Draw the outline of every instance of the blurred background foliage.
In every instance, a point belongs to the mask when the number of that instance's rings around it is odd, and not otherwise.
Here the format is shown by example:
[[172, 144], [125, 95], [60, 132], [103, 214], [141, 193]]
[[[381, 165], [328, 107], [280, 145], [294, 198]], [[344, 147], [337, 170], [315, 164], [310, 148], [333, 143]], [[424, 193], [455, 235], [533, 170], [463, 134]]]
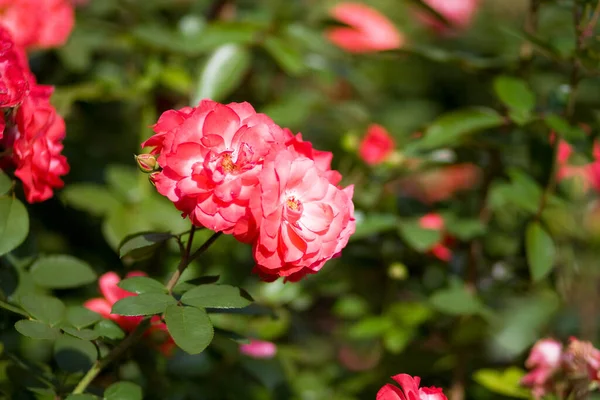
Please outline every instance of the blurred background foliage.
[[[323, 38], [332, 1], [296, 0], [193, 1], [189, 0], [92, 0], [77, 7], [77, 25], [67, 44], [56, 50], [31, 54], [31, 66], [41, 83], [57, 85], [53, 102], [68, 123], [64, 150], [71, 166], [65, 188], [50, 201], [28, 207], [32, 230], [26, 242], [2, 263], [0, 280], [4, 293], [14, 296], [30, 283], [23, 267], [29, 254], [71, 253], [92, 265], [96, 272], [140, 270], [165, 281], [178, 261], [177, 247], [165, 246], [145, 261], [120, 260], [115, 248], [126, 235], [141, 231], [185, 232], [189, 227], [169, 201], [157, 194], [144, 175], [136, 170], [134, 158], [161, 112], [190, 105], [206, 97], [222, 102], [245, 101], [314, 143], [317, 148], [334, 152], [334, 167], [342, 172], [345, 184], [354, 184], [358, 228], [341, 258], [330, 261], [321, 272], [298, 283], [261, 283], [252, 273], [251, 249], [225, 236], [186, 272], [186, 278], [220, 274], [220, 282], [243, 286], [258, 302], [244, 315], [214, 314], [214, 325], [247, 336], [277, 342], [279, 354], [272, 360], [256, 360], [239, 354], [237, 343], [218, 336], [205, 353], [193, 356], [178, 351], [169, 359], [140, 345], [102, 376], [99, 385], [122, 379], [140, 383], [147, 399], [371, 399], [391, 375], [403, 372], [421, 376], [426, 385], [442, 386], [451, 399], [528, 398], [528, 392], [518, 386], [527, 349], [540, 337], [598, 339], [600, 218], [594, 213], [597, 199], [574, 179], [558, 182], [556, 193], [545, 193], [553, 163], [550, 129], [572, 144], [580, 163], [590, 162], [599, 124], [598, 42], [592, 36], [585, 51], [577, 50], [570, 0], [542, 1], [536, 33], [523, 29], [530, 4], [524, 0], [484, 0], [471, 27], [452, 35], [436, 34], [414, 17], [415, 1], [369, 0], [369, 5], [385, 13], [408, 38], [401, 51], [351, 56]], [[0, 315], [1, 336], [0, 383], [5, 384], [34, 365], [53, 362], [49, 343], [21, 337], [13, 330], [15, 315]], [[451, 196], [428, 202], [426, 193], [436, 193], [439, 180], [426, 181], [422, 172], [467, 163], [478, 165], [477, 180]], [[394, 158], [371, 168], [357, 156], [357, 144], [371, 122], [385, 126], [396, 142]], [[97, 295], [96, 284], [60, 292], [70, 305]], [[445, 216], [445, 233], [421, 228], [417, 219], [432, 211]], [[444, 236], [453, 236], [450, 261], [440, 261], [428, 250]], [[574, 56], [581, 65], [577, 92], [572, 100], [571, 73]], [[54, 398], [47, 394], [15, 391], [14, 398]], [[410, 177], [425, 185], [417, 190], [403, 183]], [[195, 239], [201, 244], [211, 233], [200, 230]], [[59, 375], [63, 385], [75, 378], [65, 372]], [[33, 364], [28, 367], [15, 362], [15, 354]], [[570, 100], [574, 105], [573, 114], [562, 118]]]

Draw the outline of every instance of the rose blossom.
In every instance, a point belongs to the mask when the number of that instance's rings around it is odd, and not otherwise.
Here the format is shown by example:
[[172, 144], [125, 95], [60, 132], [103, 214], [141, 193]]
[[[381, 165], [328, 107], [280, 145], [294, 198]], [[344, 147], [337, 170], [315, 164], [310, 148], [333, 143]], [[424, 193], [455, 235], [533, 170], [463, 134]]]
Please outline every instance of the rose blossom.
[[576, 378], [580, 378], [585, 375], [591, 381], [596, 381], [600, 382], [600, 350], [596, 349], [591, 342], [578, 340], [577, 338], [571, 337], [569, 345], [564, 353], [563, 357], [565, 368], [568, 372]]
[[[463, 29], [469, 26], [479, 6], [479, 0], [424, 0], [424, 2], [441, 15], [455, 28]], [[423, 23], [429, 26], [439, 33], [448, 33], [448, 27], [442, 22], [430, 15], [419, 13], [419, 16]]]
[[240, 344], [240, 352], [243, 354], [253, 358], [264, 359], [268, 359], [274, 357], [277, 351], [277, 348], [275, 344], [271, 342], [253, 339], [247, 344]]
[[420, 377], [413, 377], [407, 374], [399, 374], [392, 377], [392, 379], [400, 385], [400, 388], [390, 384], [387, 384], [380, 389], [377, 394], [376, 400], [448, 400], [441, 388], [431, 387], [427, 387], [419, 388], [420, 381]]
[[525, 386], [531, 387], [533, 396], [538, 399], [542, 397], [548, 390], [551, 376], [557, 371], [560, 366], [563, 352], [561, 343], [553, 339], [541, 339], [533, 347], [524, 365], [532, 370], [522, 378], [521, 383]]
[[64, 44], [69, 36], [74, 24], [74, 13], [73, 6], [70, 0], [0, 0], [0, 24], [10, 31], [16, 44], [25, 48], [45, 48], [56, 47]]
[[359, 151], [359, 155], [364, 162], [370, 165], [375, 165], [384, 162], [390, 155], [394, 149], [396, 143], [383, 126], [375, 124], [371, 124], [368, 128], [365, 136], [360, 144]]
[[264, 280], [273, 280], [281, 276], [290, 281], [296, 281], [310, 273], [316, 273], [327, 260], [337, 255], [347, 243], [350, 235], [355, 231], [352, 200], [353, 186], [342, 189], [331, 183], [330, 177], [314, 160], [297, 152], [291, 145], [286, 149], [271, 153], [265, 161], [259, 177], [258, 194], [251, 199], [250, 206], [259, 233], [253, 247], [254, 255], [257, 264], [255, 270]]
[[362, 53], [396, 49], [401, 47], [404, 43], [404, 37], [390, 21], [383, 15], [374, 9], [364, 4], [348, 2], [350, 3], [340, 3], [333, 7], [330, 11], [331, 16], [349, 26], [350, 27], [337, 27], [328, 29], [325, 33], [326, 37], [334, 44], [349, 52], [358, 53]]
[[558, 180], [561, 181], [565, 179], [574, 178], [579, 179], [583, 186], [583, 190], [586, 192], [591, 189], [598, 191], [600, 191], [600, 143], [595, 140], [593, 147], [593, 153], [594, 161], [585, 165], [575, 166], [569, 164], [569, 160], [573, 152], [572, 147], [565, 140], [560, 140], [557, 157], [559, 168], [557, 175]]
[[[0, 27], [0, 109], [4, 108], [13, 107], [21, 103], [29, 91], [29, 70], [26, 57], [22, 50], [14, 44], [10, 34], [6, 29]], [[0, 138], [3, 131], [3, 129], [0, 129]], [[0, 117], [3, 116], [1, 111]]]
[[162, 170], [152, 177], [158, 192], [172, 200], [176, 207], [195, 224], [226, 233], [232, 233], [239, 238], [246, 237], [251, 238], [255, 235], [249, 229], [247, 209], [251, 197], [257, 184], [262, 162], [273, 146], [282, 145], [289, 137], [264, 114], [257, 114], [249, 103], [233, 103], [226, 105], [203, 99], [197, 107], [165, 112], [154, 127], [156, 134], [145, 142], [141, 147], [154, 146], [152, 154], [159, 154], [157, 161]]
[[431, 213], [425, 215], [419, 219], [419, 224], [421, 228], [431, 230], [442, 231], [443, 239], [434, 245], [429, 250], [433, 255], [442, 261], [449, 262], [452, 257], [452, 252], [449, 246], [453, 243], [454, 240], [443, 232], [445, 227], [445, 223], [443, 217], [436, 213]]
[[[111, 313], [112, 307], [116, 302], [124, 298], [137, 295], [117, 287], [121, 279], [115, 272], [107, 272], [99, 278], [99, 285], [100, 291], [103, 297], [91, 299], [84, 303], [84, 307], [101, 315], [105, 318], [113, 321], [126, 331], [131, 332], [140, 324], [144, 317], [140, 316], [123, 316]], [[151, 326], [146, 332], [147, 335], [155, 332], [163, 332], [166, 336], [166, 340], [158, 346], [160, 350], [164, 355], [169, 355], [175, 346], [173, 341], [168, 332], [166, 325], [162, 323], [159, 316], [153, 316], [151, 320]], [[147, 276], [147, 274], [141, 271], [131, 271], [125, 276], [128, 278], [139, 276]]]

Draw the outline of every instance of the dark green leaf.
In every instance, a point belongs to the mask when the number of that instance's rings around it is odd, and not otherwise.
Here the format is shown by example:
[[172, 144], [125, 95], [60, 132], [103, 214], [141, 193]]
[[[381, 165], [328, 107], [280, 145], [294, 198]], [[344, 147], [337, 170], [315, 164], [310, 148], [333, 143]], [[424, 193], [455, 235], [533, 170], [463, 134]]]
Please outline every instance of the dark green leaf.
[[526, 253], [531, 275], [533, 281], [536, 282], [544, 278], [551, 272], [554, 265], [555, 253], [555, 247], [552, 239], [540, 224], [539, 222], [535, 221], [529, 224], [526, 231]]
[[83, 340], [67, 335], [61, 335], [56, 341], [54, 345], [54, 357], [59, 367], [64, 371], [73, 373], [80, 372], [84, 372], [90, 369], [90, 368], [97, 359], [97, 350], [93, 343], [89, 341]]
[[499, 76], [494, 81], [494, 89], [498, 97], [510, 110], [512, 119], [516, 122], [520, 124], [527, 122], [535, 106], [535, 96], [526, 82], [518, 78], [507, 76]]
[[85, 211], [96, 216], [102, 216], [107, 214], [112, 210], [119, 206], [119, 200], [112, 194], [108, 190], [105, 186], [86, 183], [78, 183], [68, 185], [61, 194], [62, 199], [70, 206], [79, 210]]
[[39, 258], [31, 267], [31, 275], [35, 283], [39, 286], [54, 289], [61, 289], [77, 287], [94, 282], [97, 276], [91, 267], [83, 261], [68, 255], [53, 255]]
[[72, 306], [67, 309], [66, 320], [77, 329], [82, 329], [94, 324], [102, 319], [101, 315], [90, 310], [82, 306]]
[[486, 226], [480, 220], [476, 219], [451, 219], [446, 222], [445, 229], [453, 236], [465, 241], [467, 241], [485, 234]]
[[161, 244], [174, 237], [174, 236], [169, 233], [147, 232], [143, 232], [127, 236], [120, 244], [118, 250], [120, 258], [129, 257], [134, 260], [142, 260], [150, 257]]
[[253, 300], [247, 293], [240, 288], [228, 285], [208, 284], [199, 286], [186, 292], [181, 298], [181, 302], [185, 304], [197, 307], [210, 308], [242, 308], [249, 305]]
[[424, 252], [429, 250], [436, 244], [442, 240], [442, 233], [440, 230], [426, 229], [421, 227], [418, 220], [405, 220], [400, 222], [398, 226], [399, 232], [402, 237], [411, 247], [420, 252]]
[[61, 328], [63, 329], [62, 330], [70, 335], [80, 339], [87, 340], [94, 340], [98, 338], [100, 336], [99, 333], [94, 330], [90, 329], [78, 329], [70, 327], [65, 326]]
[[207, 314], [204, 310], [198, 308], [185, 306], [170, 305], [165, 312], [165, 319], [167, 326], [169, 332], [176, 344], [183, 350], [190, 354], [196, 354], [200, 353], [209, 345], [212, 340], [214, 333], [212, 324]]
[[143, 398], [143, 394], [141, 388], [137, 385], [131, 382], [118, 382], [111, 385], [105, 390], [104, 395], [104, 400], [140, 400]]
[[348, 333], [351, 338], [358, 339], [367, 339], [381, 337], [385, 332], [393, 327], [393, 321], [387, 316], [372, 316], [363, 319], [355, 324], [349, 329]]
[[484, 108], [480, 107], [457, 110], [443, 115], [434, 121], [426, 130], [422, 139], [408, 146], [406, 151], [418, 151], [431, 150], [442, 147], [446, 147], [459, 146], [474, 133], [480, 131], [500, 126], [504, 123], [502, 116], [492, 109]]
[[206, 63], [200, 76], [198, 84], [192, 103], [196, 104], [203, 99], [211, 99], [215, 101], [222, 101], [233, 91], [237, 88], [250, 66], [250, 52], [245, 48], [241, 46], [233, 44], [227, 44], [218, 48], [209, 58]]
[[137, 276], [135, 277], [127, 278], [119, 282], [118, 285], [121, 288], [130, 292], [139, 294], [144, 293], [167, 293], [168, 291], [166, 287], [161, 283], [151, 278], [142, 276]]
[[125, 334], [121, 328], [115, 323], [109, 320], [101, 320], [95, 325], [94, 330], [97, 333], [102, 337], [114, 340], [119, 340], [124, 338]]
[[455, 284], [448, 288], [440, 290], [434, 293], [430, 298], [431, 305], [441, 312], [452, 315], [470, 315], [485, 312], [484, 307], [480, 300], [462, 284]]
[[361, 220], [357, 222], [355, 233], [350, 238], [351, 241], [366, 238], [379, 233], [395, 229], [398, 225], [398, 220], [396, 216], [392, 214], [372, 214], [364, 216]]
[[220, 278], [219, 274], [214, 276], [205, 276], [192, 279], [184, 281], [178, 283], [173, 290], [176, 293], [183, 293], [194, 288], [199, 285], [216, 283]]
[[20, 320], [15, 323], [15, 329], [20, 333], [25, 336], [37, 339], [56, 340], [60, 335], [60, 331], [58, 328], [52, 327], [47, 324], [43, 322], [31, 320]]
[[301, 53], [297, 47], [297, 42], [276, 36], [269, 36], [262, 44], [267, 51], [275, 60], [282, 69], [290, 76], [297, 76], [301, 74], [307, 69]]
[[99, 398], [97, 396], [89, 394], [71, 394], [64, 400], [98, 400]]
[[565, 140], [573, 145], [579, 141], [585, 140], [587, 136], [584, 130], [578, 126], [574, 126], [570, 124], [567, 120], [555, 114], [548, 114], [544, 119], [544, 121], [548, 127], [559, 135]]
[[111, 312], [115, 314], [127, 316], [132, 316], [151, 315], [163, 313], [168, 305], [176, 304], [176, 300], [171, 295], [156, 293], [145, 293], [135, 296], [127, 297], [116, 302], [113, 306]]
[[9, 176], [5, 174], [1, 169], [0, 171], [0, 195], [5, 195], [11, 188], [13, 183]]
[[29, 230], [29, 217], [25, 206], [17, 199], [10, 197], [0, 197], [0, 256], [6, 254], [20, 245], [27, 237]]
[[214, 327], [214, 334], [217, 335], [221, 336], [240, 344], [248, 344], [251, 342], [250, 339], [245, 336], [239, 334], [235, 332], [230, 331]]
[[36, 295], [32, 294], [30, 295], [25, 295], [20, 297], [20, 303], [24, 310], [28, 312], [31, 316], [40, 321], [47, 323], [52, 326], [55, 326], [63, 320], [65, 313], [65, 306], [58, 298], [42, 295]]

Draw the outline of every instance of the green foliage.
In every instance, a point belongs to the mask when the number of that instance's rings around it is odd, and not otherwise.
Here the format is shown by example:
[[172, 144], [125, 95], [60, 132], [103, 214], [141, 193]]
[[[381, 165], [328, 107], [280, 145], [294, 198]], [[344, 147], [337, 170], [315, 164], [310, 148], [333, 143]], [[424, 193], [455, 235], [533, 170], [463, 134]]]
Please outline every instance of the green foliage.
[[526, 244], [527, 258], [531, 274], [532, 280], [537, 281], [541, 280], [551, 272], [554, 265], [555, 249], [552, 239], [540, 224], [539, 222], [532, 222], [527, 226], [525, 242]]
[[201, 285], [186, 292], [181, 298], [182, 303], [191, 306], [205, 308], [242, 308], [247, 306], [252, 303], [253, 299], [249, 294], [242, 289], [228, 285], [210, 284]]
[[142, 293], [167, 293], [166, 287], [161, 283], [153, 279], [147, 277], [139, 276], [128, 278], [119, 282], [118, 286], [123, 289], [133, 293], [141, 294]]
[[127, 257], [137, 261], [150, 257], [162, 243], [174, 237], [174, 236], [168, 233], [162, 233], [149, 232], [145, 233], [137, 233], [126, 237], [119, 246], [118, 251], [121, 258]]
[[0, 197], [0, 255], [6, 254], [16, 248], [24, 241], [28, 234], [29, 230], [29, 217], [26, 209], [22, 202], [14, 197]]
[[30, 272], [34, 282], [41, 287], [56, 289], [63, 289], [76, 287], [91, 283], [96, 280], [96, 275], [92, 268], [86, 263], [74, 257], [66, 255], [54, 255], [39, 258], [31, 267]]
[[198, 308], [186, 306], [170, 305], [165, 312], [165, 320], [170, 333], [173, 339], [178, 346], [189, 354], [197, 354], [202, 352], [211, 342], [213, 338], [214, 332], [213, 326], [205, 310]]
[[127, 297], [116, 302], [112, 308], [112, 313], [127, 316], [132, 316], [151, 315], [163, 313], [169, 305], [174, 304], [177, 302], [171, 295], [152, 292], [150, 293], [144, 293], [137, 296]]
[[113, 384], [106, 389], [104, 393], [104, 400], [140, 400], [143, 398], [143, 394], [141, 388], [137, 385], [131, 382], [118, 382]]

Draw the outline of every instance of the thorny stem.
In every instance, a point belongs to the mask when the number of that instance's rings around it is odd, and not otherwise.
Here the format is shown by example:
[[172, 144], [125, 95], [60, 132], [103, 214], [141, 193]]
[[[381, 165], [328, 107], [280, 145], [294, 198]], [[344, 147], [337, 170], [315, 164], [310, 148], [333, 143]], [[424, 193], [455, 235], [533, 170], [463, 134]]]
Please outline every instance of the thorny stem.
[[[89, 385], [104, 368], [118, 358], [132, 345], [140, 338], [150, 325], [150, 317], [146, 317], [136, 328], [133, 332], [132, 332], [104, 358], [96, 362], [74, 389], [73, 394], [80, 394], [84, 392]], [[181, 260], [175, 272], [174, 272], [166, 286], [170, 294], [177, 283], [181, 275], [188, 265], [206, 251], [216, 240], [223, 233], [219, 232], [214, 233], [205, 243], [192, 254], [191, 253], [193, 238], [196, 227], [191, 228], [187, 244], [181, 256]]]

